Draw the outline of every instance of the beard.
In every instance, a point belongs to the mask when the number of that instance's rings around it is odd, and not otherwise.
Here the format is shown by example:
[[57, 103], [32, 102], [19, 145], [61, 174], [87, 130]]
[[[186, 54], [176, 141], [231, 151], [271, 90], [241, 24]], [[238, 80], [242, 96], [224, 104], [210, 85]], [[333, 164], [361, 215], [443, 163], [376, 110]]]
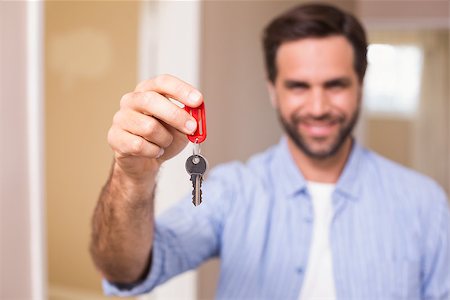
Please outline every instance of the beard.
[[[344, 143], [351, 134], [359, 116], [359, 106], [348, 119], [342, 115], [325, 114], [319, 117], [305, 116], [299, 116], [294, 113], [288, 120], [284, 118], [278, 109], [278, 117], [285, 131], [301, 152], [302, 151], [308, 157], [319, 160], [323, 160], [333, 156], [341, 149]], [[338, 124], [339, 128], [337, 134], [329, 137], [313, 137], [309, 138], [299, 130], [299, 125], [303, 123], [310, 123], [313, 122], [324, 122], [330, 124]], [[313, 146], [318, 144], [321, 146], [319, 150]]]

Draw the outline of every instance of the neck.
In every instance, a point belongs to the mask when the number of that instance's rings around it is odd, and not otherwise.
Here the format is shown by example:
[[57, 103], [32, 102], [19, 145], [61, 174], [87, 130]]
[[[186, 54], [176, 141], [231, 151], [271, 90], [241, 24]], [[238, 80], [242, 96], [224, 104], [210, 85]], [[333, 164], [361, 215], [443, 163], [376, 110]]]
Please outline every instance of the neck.
[[290, 138], [288, 138], [288, 148], [292, 155], [297, 166], [302, 173], [305, 179], [309, 181], [313, 181], [325, 183], [336, 183], [344, 168], [346, 162], [351, 151], [352, 145], [352, 139], [349, 137], [335, 155], [324, 159], [316, 159], [308, 156], [300, 150]]

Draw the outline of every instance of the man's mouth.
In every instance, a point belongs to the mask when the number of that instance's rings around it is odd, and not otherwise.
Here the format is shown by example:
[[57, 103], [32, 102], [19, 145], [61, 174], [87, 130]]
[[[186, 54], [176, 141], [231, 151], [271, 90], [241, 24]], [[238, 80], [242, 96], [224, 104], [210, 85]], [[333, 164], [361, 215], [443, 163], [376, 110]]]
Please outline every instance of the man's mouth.
[[325, 121], [301, 121], [298, 125], [300, 130], [304, 132], [309, 136], [317, 138], [321, 138], [326, 137], [330, 135], [335, 131], [337, 127], [339, 122], [336, 120], [329, 120]]

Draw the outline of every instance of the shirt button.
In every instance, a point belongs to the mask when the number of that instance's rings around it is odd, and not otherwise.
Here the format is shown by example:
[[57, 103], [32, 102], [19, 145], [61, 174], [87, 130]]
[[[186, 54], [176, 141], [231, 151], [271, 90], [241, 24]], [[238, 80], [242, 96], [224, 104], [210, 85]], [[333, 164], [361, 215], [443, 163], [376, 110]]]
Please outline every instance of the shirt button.
[[304, 270], [303, 269], [302, 267], [297, 267], [296, 271], [297, 271], [298, 274], [302, 274]]

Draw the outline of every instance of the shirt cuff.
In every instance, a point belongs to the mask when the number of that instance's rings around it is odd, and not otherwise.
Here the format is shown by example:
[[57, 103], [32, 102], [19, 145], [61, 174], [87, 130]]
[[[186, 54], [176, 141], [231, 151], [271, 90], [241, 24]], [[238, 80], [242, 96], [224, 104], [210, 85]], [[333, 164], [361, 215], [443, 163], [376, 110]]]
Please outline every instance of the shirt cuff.
[[118, 284], [113, 283], [105, 279], [102, 280], [102, 285], [105, 295], [112, 296], [120, 296], [125, 297], [134, 296], [150, 292], [154, 287], [160, 283], [160, 278], [161, 276], [164, 258], [164, 253], [158, 235], [155, 230], [155, 235], [154, 240], [152, 246], [151, 262], [151, 266], [146, 278], [138, 283], [125, 287], [124, 285]]

